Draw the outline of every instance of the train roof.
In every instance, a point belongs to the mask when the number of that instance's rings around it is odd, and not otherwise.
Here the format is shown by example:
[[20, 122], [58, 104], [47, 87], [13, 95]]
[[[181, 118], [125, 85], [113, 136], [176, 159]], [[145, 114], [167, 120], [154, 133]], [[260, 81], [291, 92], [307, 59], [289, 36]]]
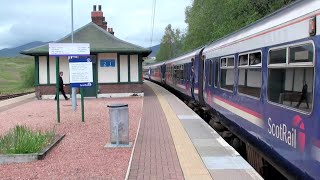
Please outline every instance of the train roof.
[[245, 27], [211, 43], [205, 48], [204, 52], [211, 51], [219, 47], [242, 39], [267, 30], [271, 28], [275, 27], [308, 14], [316, 11], [320, 9], [320, 0], [301, 0], [293, 3], [267, 16]]
[[161, 65], [170, 63], [186, 59], [186, 58], [190, 58], [194, 56], [200, 52], [200, 50], [204, 48], [205, 47], [201, 47], [195, 50], [193, 50], [182, 55], [178, 57], [174, 58], [168, 60], [153, 64], [144, 66], [145, 68], [154, 67], [161, 66]]
[[193, 57], [201, 51], [202, 48], [203, 50], [203, 47], [201, 47], [195, 50], [193, 50], [184, 54], [180, 56], [169, 60], [164, 63], [170, 63], [186, 59], [186, 58], [190, 58]]

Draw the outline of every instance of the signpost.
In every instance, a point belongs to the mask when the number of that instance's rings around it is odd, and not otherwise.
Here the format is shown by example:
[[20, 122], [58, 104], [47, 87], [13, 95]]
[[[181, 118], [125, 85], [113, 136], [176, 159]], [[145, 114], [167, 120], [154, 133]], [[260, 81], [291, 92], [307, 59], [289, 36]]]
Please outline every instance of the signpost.
[[49, 43], [49, 55], [54, 56], [89, 56], [90, 54], [90, 44], [88, 43]]
[[69, 60], [70, 81], [70, 83], [72, 88], [77, 87], [81, 88], [80, 89], [81, 96], [82, 122], [84, 122], [84, 111], [83, 88], [87, 87], [91, 87], [93, 83], [93, 78], [92, 63], [90, 58], [87, 58], [84, 57], [80, 58], [73, 58]]
[[[59, 56], [82, 56], [89, 57], [90, 55], [90, 44], [88, 43], [49, 43], [49, 56], [53, 56], [56, 57], [56, 85], [57, 107], [57, 119], [58, 123], [60, 123], [60, 119], [59, 88]], [[85, 58], [87, 62], [84, 62], [83, 58], [76, 58], [79, 59], [83, 59], [81, 60], [77, 60], [87, 64], [81, 64], [79, 65], [80, 62], [72, 62], [76, 64], [69, 65], [71, 66], [69, 67], [73, 67], [73, 74], [72, 74], [70, 69], [70, 79], [72, 75], [73, 80], [69, 82], [75, 82], [75, 84], [80, 84], [84, 85], [78, 87], [88, 87], [90, 82], [92, 86], [92, 82], [94, 81], [88, 78], [92, 77], [91, 78], [93, 79], [92, 70], [92, 62], [91, 65], [91, 75], [90, 74], [89, 67], [90, 62], [87, 61], [91, 59], [89, 58]], [[82, 109], [82, 121], [84, 121], [83, 89], [80, 89], [81, 93]], [[84, 73], [79, 73], [79, 69], [81, 68], [86, 71], [90, 75], [85, 76]], [[82, 80], [86, 80], [83, 83]], [[90, 80], [92, 81], [87, 81]], [[87, 83], [86, 85], [84, 84]]]

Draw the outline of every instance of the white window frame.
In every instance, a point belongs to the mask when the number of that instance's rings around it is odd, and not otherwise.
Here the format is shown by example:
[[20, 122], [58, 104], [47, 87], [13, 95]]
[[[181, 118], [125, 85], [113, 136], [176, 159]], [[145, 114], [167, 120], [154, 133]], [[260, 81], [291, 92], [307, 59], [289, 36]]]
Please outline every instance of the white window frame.
[[[238, 56], [238, 60], [239, 62], [239, 57], [243, 55], [247, 55], [248, 56], [248, 65], [246, 65], [239, 66], [239, 63], [238, 66], [239, 71], [241, 69], [261, 69], [261, 87], [262, 85], [262, 64], [263, 54], [261, 50], [257, 50], [259, 51], [253, 51], [239, 54]], [[250, 54], [254, 54], [255, 53], [260, 53], [261, 55], [261, 65], [259, 66], [255, 66], [249, 65], [250, 64], [250, 60], [249, 58]], [[253, 96], [243, 93], [239, 92], [239, 76], [238, 74], [238, 78], [237, 81], [238, 79], [237, 83], [238, 81], [237, 88], [238, 86], [237, 91], [237, 93], [240, 95], [255, 99], [260, 100], [262, 91], [262, 88], [260, 88], [260, 95], [259, 97]]]
[[[230, 56], [226, 56], [220, 57], [220, 81], [219, 80], [220, 89], [230, 92], [233, 92], [235, 86], [235, 82], [233, 82], [233, 90], [225, 89], [227, 88], [222, 88], [221, 83], [221, 72], [222, 72], [221, 70], [225, 69], [229, 70], [227, 69], [233, 69], [234, 71], [234, 78], [235, 76], [235, 66], [233, 66], [228, 66], [228, 58], [234, 58], [234, 65], [235, 65], [235, 55], [228, 55]], [[224, 59], [226, 59], [226, 66], [222, 66], [222, 62], [221, 64], [222, 59], [226, 58]]]
[[[274, 105], [290, 110], [304, 114], [309, 115], [313, 112], [314, 108], [314, 103], [315, 97], [314, 99], [315, 91], [315, 76], [316, 78], [315, 64], [316, 54], [314, 41], [310, 40], [308, 41], [307, 41], [280, 46], [274, 47], [269, 49], [268, 52], [268, 58], [267, 77], [267, 85], [266, 89], [267, 93], [266, 92], [267, 102], [270, 104]], [[311, 111], [305, 111], [289, 106], [277, 103], [269, 100], [268, 92], [269, 86], [269, 69], [284, 68], [291, 68], [304, 68], [302, 67], [308, 68], [313, 67], [313, 88], [312, 93], [313, 91], [313, 97], [312, 102], [313, 102]], [[295, 47], [304, 45], [306, 44], [312, 44], [313, 48], [313, 58], [312, 64], [311, 66], [310, 62], [298, 63], [291, 63], [291, 65], [289, 65], [289, 48], [291, 47]], [[271, 51], [275, 49], [284, 49], [282, 48], [286, 48], [286, 63], [276, 64], [269, 64], [270, 60], [270, 55], [269, 57], [270, 51]]]

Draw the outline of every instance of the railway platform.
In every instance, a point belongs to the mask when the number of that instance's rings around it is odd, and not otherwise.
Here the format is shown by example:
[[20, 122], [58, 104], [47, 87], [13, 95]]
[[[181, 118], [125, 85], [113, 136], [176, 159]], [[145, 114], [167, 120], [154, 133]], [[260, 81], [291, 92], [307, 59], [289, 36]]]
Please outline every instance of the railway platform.
[[175, 96], [165, 89], [149, 81], [145, 81], [144, 88], [145, 95], [143, 107], [143, 113], [132, 156], [130, 161], [126, 178], [130, 180], [141, 179], [214, 179], [216, 180], [221, 179], [262, 179], [260, 175], [216, 132], [203, 120], [187, 106]]
[[29, 93], [31, 94], [28, 94], [21, 96], [13, 98], [2, 100], [1, 99], [0, 108], [0, 112], [2, 112], [17, 106], [22, 104], [25, 103], [29, 102], [35, 99], [35, 94], [33, 93]]

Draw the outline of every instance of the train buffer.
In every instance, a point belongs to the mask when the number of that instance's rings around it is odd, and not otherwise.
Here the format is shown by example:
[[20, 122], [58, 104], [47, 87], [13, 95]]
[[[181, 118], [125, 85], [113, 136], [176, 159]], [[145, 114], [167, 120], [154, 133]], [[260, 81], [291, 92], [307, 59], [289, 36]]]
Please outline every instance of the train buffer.
[[145, 97], [144, 98], [143, 113], [139, 129], [129, 165], [126, 179], [216, 179], [262, 179], [260, 175], [215, 131], [203, 120], [187, 106], [175, 96], [163, 88], [153, 83], [145, 81], [144, 86]]

